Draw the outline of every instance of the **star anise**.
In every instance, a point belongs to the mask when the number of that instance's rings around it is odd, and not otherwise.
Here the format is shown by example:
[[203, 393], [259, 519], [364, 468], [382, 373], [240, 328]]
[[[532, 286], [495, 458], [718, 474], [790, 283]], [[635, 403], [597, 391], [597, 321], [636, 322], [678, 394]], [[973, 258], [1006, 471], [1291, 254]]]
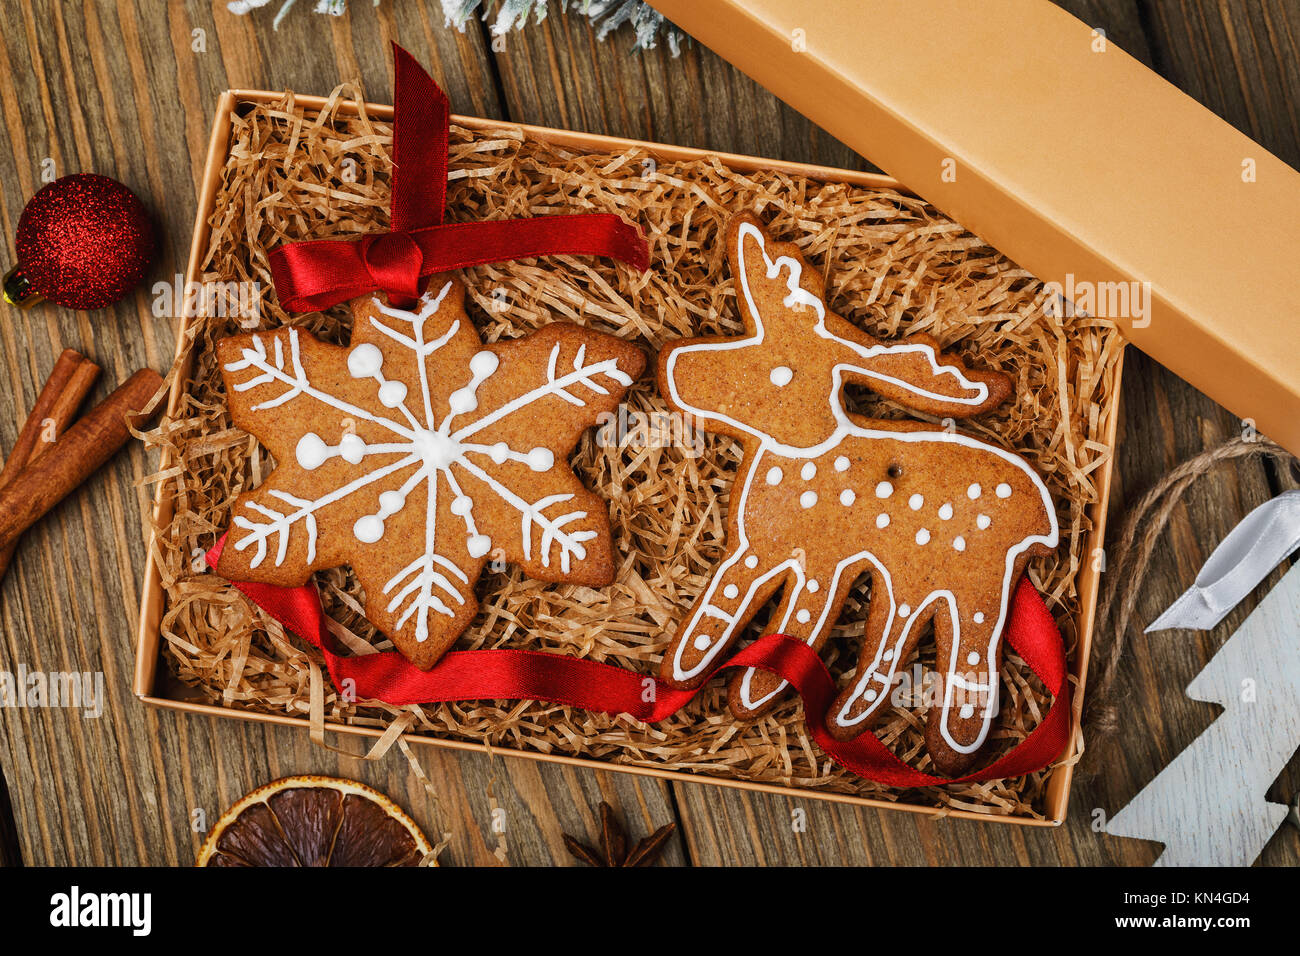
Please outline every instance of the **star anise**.
[[676, 828], [675, 823], [667, 823], [634, 845], [629, 852], [626, 832], [609, 804], [603, 800], [599, 807], [601, 826], [601, 838], [599, 850], [592, 848], [567, 834], [563, 835], [563, 842], [573, 857], [594, 867], [641, 867], [653, 865], [666, 847], [667, 841]]

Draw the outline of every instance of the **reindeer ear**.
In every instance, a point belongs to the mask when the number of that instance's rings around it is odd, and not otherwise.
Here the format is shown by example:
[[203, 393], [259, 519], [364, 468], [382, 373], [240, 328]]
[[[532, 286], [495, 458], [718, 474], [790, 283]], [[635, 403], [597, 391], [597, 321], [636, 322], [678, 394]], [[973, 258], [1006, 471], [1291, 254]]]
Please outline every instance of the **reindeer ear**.
[[921, 412], [957, 418], [965, 418], [983, 413], [1003, 403], [1012, 392], [1012, 383], [1009, 377], [993, 370], [968, 368], [958, 357], [942, 353], [938, 342], [927, 335], [917, 335], [897, 342], [883, 343], [871, 339], [871, 345], [853, 344], [858, 356], [845, 371], [844, 381], [867, 386], [881, 395]]
[[812, 269], [794, 243], [774, 241], [759, 220], [750, 213], [742, 213], [733, 218], [728, 228], [728, 253], [742, 317], [750, 334], [760, 331], [764, 326], [796, 319], [810, 326], [825, 315], [821, 276]]

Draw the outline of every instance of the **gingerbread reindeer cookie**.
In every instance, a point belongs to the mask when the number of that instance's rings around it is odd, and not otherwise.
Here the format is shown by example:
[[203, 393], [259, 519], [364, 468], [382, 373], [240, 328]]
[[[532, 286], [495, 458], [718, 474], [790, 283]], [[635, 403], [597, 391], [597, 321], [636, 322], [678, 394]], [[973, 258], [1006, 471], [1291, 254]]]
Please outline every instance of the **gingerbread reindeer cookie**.
[[[793, 244], [773, 242], [755, 217], [742, 214], [728, 228], [729, 253], [745, 334], [684, 340], [665, 348], [659, 358], [658, 385], [672, 407], [743, 443], [743, 458], [729, 501], [726, 552], [663, 659], [662, 676], [676, 687], [696, 687], [769, 598], [782, 594], [767, 629], [822, 646], [856, 577], [871, 575], [871, 598], [857, 670], [827, 717], [833, 735], [847, 740], [867, 729], [885, 712], [898, 673], [932, 620], [937, 640], [938, 704], [929, 711], [926, 740], [934, 765], [942, 774], [958, 774], [974, 763], [997, 708], [1002, 638], [1012, 592], [1029, 558], [1055, 548], [1059, 536], [1053, 504], [1042, 480], [1022, 458], [1004, 449], [923, 422], [867, 419], [845, 411], [843, 385], [857, 383], [924, 413], [962, 419], [993, 409], [1011, 394], [1011, 382], [998, 372], [971, 370], [922, 335], [891, 343], [876, 340], [825, 307], [822, 281]], [[785, 685], [772, 675], [752, 669], [734, 676], [728, 702], [737, 717], [754, 717], [773, 707]]]
[[354, 300], [351, 345], [331, 346], [294, 327], [240, 335], [217, 343], [233, 422], [256, 436], [274, 456], [278, 465], [259, 487], [234, 501], [232, 527], [216, 571], [231, 579], [297, 587], [315, 570], [349, 564], [366, 590], [366, 616], [419, 668], [430, 668], [476, 616], [474, 584], [491, 556], [519, 565], [532, 578], [605, 586], [615, 574], [606, 505], [574, 476], [567, 459], [584, 430], [615, 408], [646, 362], [639, 347], [568, 323], [554, 323], [519, 339], [483, 344], [463, 308], [464, 289], [458, 278], [432, 276], [428, 292], [411, 311], [392, 306], [382, 294]]

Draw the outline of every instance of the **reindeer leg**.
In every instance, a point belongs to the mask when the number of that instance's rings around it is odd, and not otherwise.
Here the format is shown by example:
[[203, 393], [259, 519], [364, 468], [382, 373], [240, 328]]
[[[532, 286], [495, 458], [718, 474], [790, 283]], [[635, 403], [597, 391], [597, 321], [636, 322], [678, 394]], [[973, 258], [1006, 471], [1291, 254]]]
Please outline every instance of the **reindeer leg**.
[[671, 651], [663, 657], [660, 676], [671, 685], [685, 689], [693, 688], [702, 682], [714, 661], [719, 660], [736, 635], [742, 632], [756, 611], [769, 599], [792, 562], [768, 568], [752, 549], [741, 549], [731, 553], [717, 566], [709, 583], [678, 630]]
[[926, 731], [926, 745], [937, 772], [946, 776], [961, 776], [975, 762], [997, 708], [1001, 651], [1001, 614], [985, 614], [957, 608], [954, 602], [945, 602], [934, 615], [937, 650], [935, 668], [939, 679], [937, 703], [930, 708]]
[[[796, 565], [786, 578], [781, 602], [772, 617], [767, 629], [768, 633], [778, 633], [804, 641], [815, 650], [820, 649], [834, 624], [844, 600], [856, 576], [856, 571], [844, 569], [837, 576], [835, 567], [805, 570]], [[788, 682], [766, 671], [749, 668], [733, 675], [729, 685], [728, 703], [733, 715], [742, 720], [755, 719], [772, 710], [780, 701]]]
[[930, 607], [911, 608], [892, 592], [885, 574], [877, 565], [873, 571], [871, 599], [853, 683], [836, 697], [827, 718], [827, 726], [833, 736], [843, 740], [851, 739], [871, 727], [887, 709], [886, 702], [891, 695], [900, 663], [909, 658], [919, 640], [926, 619], [932, 611]]

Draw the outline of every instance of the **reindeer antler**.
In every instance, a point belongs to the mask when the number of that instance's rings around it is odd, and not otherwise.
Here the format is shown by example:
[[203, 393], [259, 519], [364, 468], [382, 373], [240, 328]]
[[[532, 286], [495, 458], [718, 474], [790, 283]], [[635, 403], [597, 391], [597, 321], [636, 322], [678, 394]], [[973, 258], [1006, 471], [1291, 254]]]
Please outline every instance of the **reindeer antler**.
[[977, 415], [1001, 404], [1011, 394], [1012, 384], [1006, 375], [990, 370], [969, 368], [957, 357], [944, 354], [938, 341], [925, 334], [885, 343], [825, 307], [823, 282], [794, 243], [772, 241], [757, 217], [743, 213], [733, 221], [732, 268], [739, 281], [744, 320], [761, 336], [765, 327], [793, 323], [807, 339], [808, 351], [832, 352], [839, 381], [864, 385], [901, 404], [931, 414], [963, 418]]

